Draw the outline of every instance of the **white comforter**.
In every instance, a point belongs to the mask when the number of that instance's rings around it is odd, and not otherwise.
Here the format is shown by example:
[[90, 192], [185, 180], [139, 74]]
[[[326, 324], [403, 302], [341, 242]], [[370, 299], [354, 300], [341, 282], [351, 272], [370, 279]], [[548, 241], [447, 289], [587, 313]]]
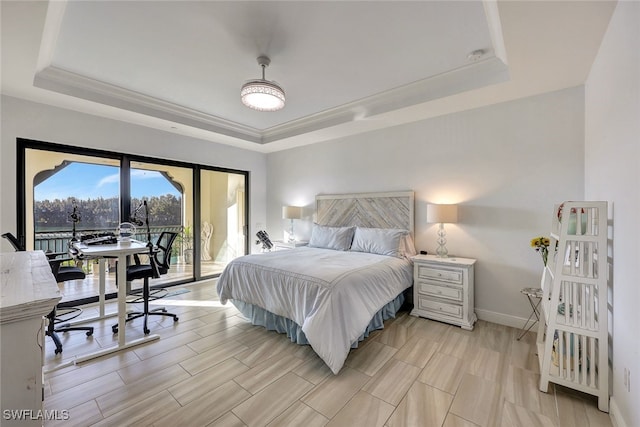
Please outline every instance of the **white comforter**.
[[305, 247], [289, 250], [243, 256], [230, 262], [218, 279], [217, 290], [222, 304], [233, 299], [256, 305], [275, 314], [291, 319], [300, 325], [314, 351], [320, 356], [336, 375], [341, 369], [353, 343], [363, 333], [376, 312], [411, 285], [413, 280], [412, 262], [406, 259], [358, 252], [348, 252]]

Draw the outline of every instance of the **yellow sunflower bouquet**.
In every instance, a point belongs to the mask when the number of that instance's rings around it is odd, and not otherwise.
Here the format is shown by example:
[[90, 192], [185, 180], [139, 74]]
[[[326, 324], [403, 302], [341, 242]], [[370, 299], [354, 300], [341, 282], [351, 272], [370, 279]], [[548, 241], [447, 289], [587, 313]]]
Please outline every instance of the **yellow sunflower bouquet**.
[[532, 239], [530, 243], [531, 247], [541, 254], [542, 259], [545, 267], [547, 263], [548, 253], [549, 252], [548, 248], [550, 244], [550, 240], [548, 237], [540, 236]]

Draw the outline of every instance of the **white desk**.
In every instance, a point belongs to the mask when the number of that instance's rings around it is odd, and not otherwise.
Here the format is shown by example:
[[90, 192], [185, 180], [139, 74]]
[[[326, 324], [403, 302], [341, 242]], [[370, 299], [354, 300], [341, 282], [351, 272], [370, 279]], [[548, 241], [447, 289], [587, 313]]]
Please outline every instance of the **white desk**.
[[136, 240], [132, 240], [127, 243], [119, 242], [116, 244], [88, 246], [80, 242], [73, 243], [73, 247], [78, 251], [79, 256], [87, 258], [99, 258], [100, 278], [100, 314], [99, 318], [105, 318], [110, 316], [104, 314], [105, 282], [105, 257], [118, 257], [117, 267], [118, 327], [118, 345], [93, 353], [79, 357], [74, 362], [79, 363], [85, 361], [144, 343], [150, 341], [159, 339], [158, 334], [150, 335], [136, 340], [126, 341], [126, 329], [125, 325], [127, 312], [126, 307], [126, 295], [127, 291], [126, 276], [126, 265], [127, 257], [134, 254], [148, 252], [149, 250], [145, 243]]
[[[50, 313], [61, 298], [59, 290], [44, 251], [22, 251], [0, 254], [0, 334], [2, 338], [2, 355], [0, 359], [0, 398], [1, 404], [0, 425], [5, 426], [42, 426], [42, 419], [31, 419], [30, 414], [35, 415], [42, 411], [43, 387], [42, 369], [43, 365], [43, 341], [45, 332], [43, 326], [43, 317]], [[14, 411], [21, 415], [12, 415], [6, 411]]]

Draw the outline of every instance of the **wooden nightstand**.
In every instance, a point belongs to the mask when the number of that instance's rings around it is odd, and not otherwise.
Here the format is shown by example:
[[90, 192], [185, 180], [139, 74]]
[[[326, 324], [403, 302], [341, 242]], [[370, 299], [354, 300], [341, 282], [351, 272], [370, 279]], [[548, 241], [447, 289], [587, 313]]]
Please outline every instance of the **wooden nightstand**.
[[291, 242], [280, 240], [274, 240], [273, 242], [274, 246], [274, 250], [286, 250], [309, 245], [308, 244], [308, 241], [299, 241]]
[[472, 330], [477, 318], [474, 311], [474, 265], [477, 260], [456, 257], [440, 258], [433, 255], [417, 255], [412, 258], [414, 265], [414, 308], [411, 315], [424, 317], [460, 326], [464, 329]]

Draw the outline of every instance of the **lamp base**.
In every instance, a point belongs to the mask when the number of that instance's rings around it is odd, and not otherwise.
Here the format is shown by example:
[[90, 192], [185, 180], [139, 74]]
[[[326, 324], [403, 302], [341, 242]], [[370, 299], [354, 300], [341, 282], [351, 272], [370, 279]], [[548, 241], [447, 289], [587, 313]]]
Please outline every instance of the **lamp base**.
[[290, 229], [288, 237], [288, 243], [292, 243], [296, 241], [295, 235], [294, 232], [294, 228], [293, 219], [289, 220], [291, 221]]
[[438, 242], [438, 247], [436, 251], [436, 256], [440, 258], [448, 258], [448, 251], [446, 247], [446, 232], [444, 228], [444, 224], [440, 222], [439, 228], [437, 233], [438, 235], [437, 244]]
[[436, 251], [436, 256], [439, 258], [448, 258], [448, 252], [446, 248], [446, 247], [444, 248], [438, 248]]

